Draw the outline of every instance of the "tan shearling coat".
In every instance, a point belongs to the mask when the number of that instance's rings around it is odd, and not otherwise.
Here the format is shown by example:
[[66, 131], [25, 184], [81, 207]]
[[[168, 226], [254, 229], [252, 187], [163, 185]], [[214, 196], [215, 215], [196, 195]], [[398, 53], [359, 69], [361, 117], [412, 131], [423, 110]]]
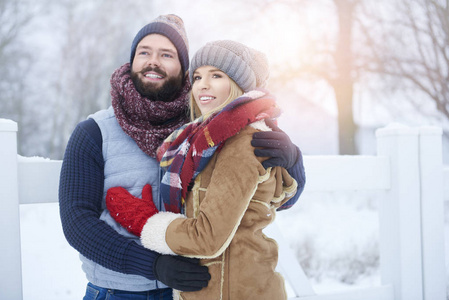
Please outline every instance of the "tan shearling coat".
[[157, 251], [191, 257], [201, 258], [201, 264], [208, 266], [211, 277], [208, 287], [196, 292], [175, 292], [174, 299], [217, 300], [225, 299], [240, 300], [262, 299], [273, 300], [287, 299], [283, 277], [275, 269], [278, 258], [278, 248], [276, 242], [263, 234], [262, 230], [275, 219], [275, 210], [293, 196], [296, 192], [297, 183], [284, 168], [279, 167], [264, 169], [261, 163], [262, 159], [254, 156], [254, 149], [251, 145], [252, 134], [259, 128], [269, 129], [262, 120], [246, 127], [238, 134], [227, 140], [221, 151], [214, 155], [204, 170], [196, 177], [194, 187], [188, 194], [185, 204], [186, 218], [172, 213], [162, 212], [149, 219], [142, 232], [142, 241], [144, 246]]

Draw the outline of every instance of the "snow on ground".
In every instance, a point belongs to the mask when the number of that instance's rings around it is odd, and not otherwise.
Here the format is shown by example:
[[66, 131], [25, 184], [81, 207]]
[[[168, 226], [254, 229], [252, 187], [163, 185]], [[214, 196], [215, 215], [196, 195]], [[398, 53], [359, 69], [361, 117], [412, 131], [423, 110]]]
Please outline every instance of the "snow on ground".
[[377, 203], [374, 193], [357, 193], [336, 194], [330, 193], [314, 193], [304, 194], [296, 205], [289, 210], [277, 213], [277, 222], [280, 228], [289, 228], [283, 231], [284, 237], [290, 245], [317, 293], [325, 293], [345, 289], [349, 287], [375, 286], [380, 284], [379, 271], [378, 248], [378, 226]]
[[21, 205], [20, 211], [21, 217], [22, 266], [23, 290], [23, 300], [79, 300], [83, 298], [87, 281], [84, 274], [81, 269], [81, 264], [77, 252], [69, 246], [63, 235], [61, 224], [59, 217], [59, 207], [57, 203], [49, 204], [35, 204]]
[[[318, 294], [358, 287], [374, 286], [379, 285], [378, 229], [377, 198], [381, 196], [375, 192], [365, 193], [354, 192], [345, 194], [319, 193], [311, 193], [302, 195], [299, 203], [289, 210], [277, 213], [277, 222], [308, 276], [315, 290]], [[25, 300], [77, 300], [82, 299], [87, 281], [81, 269], [77, 252], [70, 247], [63, 236], [57, 203], [21, 205], [21, 221], [23, 288]], [[446, 208], [446, 248], [449, 249], [449, 204]], [[446, 264], [448, 270], [449, 253], [446, 249]], [[290, 296], [292, 292], [288, 289]]]

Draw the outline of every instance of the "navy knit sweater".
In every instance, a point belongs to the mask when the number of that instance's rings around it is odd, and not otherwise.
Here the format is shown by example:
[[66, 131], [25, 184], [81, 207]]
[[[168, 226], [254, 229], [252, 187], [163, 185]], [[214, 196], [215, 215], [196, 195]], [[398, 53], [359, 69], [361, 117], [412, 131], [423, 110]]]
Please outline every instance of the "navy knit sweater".
[[152, 270], [153, 263], [158, 254], [145, 248], [115, 232], [109, 225], [99, 219], [102, 209], [104, 174], [104, 164], [102, 152], [102, 139], [100, 129], [94, 120], [90, 119], [80, 123], [75, 129], [68, 143], [64, 157], [61, 171], [59, 193], [60, 214], [64, 233], [69, 244], [87, 258], [96, 262], [109, 269], [122, 273], [140, 275], [152, 280], [156, 280]]
[[[118, 272], [143, 276], [151, 280], [156, 279], [153, 273], [153, 262], [159, 254], [143, 247], [117, 233], [103, 221], [99, 219], [102, 209], [104, 174], [104, 164], [102, 152], [102, 138], [100, 129], [94, 120], [89, 119], [78, 124], [69, 140], [64, 157], [60, 177], [59, 197], [60, 215], [65, 236], [70, 245], [87, 258], [105, 267]], [[283, 205], [282, 209], [289, 208], [296, 202], [303, 190], [305, 182], [305, 177], [302, 156], [297, 164], [288, 170], [298, 183], [298, 191], [295, 196]]]

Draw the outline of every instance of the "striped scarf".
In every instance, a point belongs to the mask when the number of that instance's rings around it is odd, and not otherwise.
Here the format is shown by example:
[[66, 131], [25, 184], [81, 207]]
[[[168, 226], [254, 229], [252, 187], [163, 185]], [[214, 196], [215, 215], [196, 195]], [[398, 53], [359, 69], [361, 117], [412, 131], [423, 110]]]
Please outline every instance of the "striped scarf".
[[180, 213], [188, 191], [193, 185], [195, 178], [205, 167], [216, 151], [219, 151], [227, 139], [235, 135], [246, 126], [256, 121], [268, 118], [275, 118], [279, 116], [280, 111], [276, 104], [274, 97], [261, 90], [256, 90], [247, 93], [234, 100], [220, 111], [212, 115], [205, 120], [201, 117], [190, 123], [186, 124], [173, 132], [164, 142], [157, 151], [157, 157], [161, 165], [166, 171], [160, 186], [161, 193], [166, 211]]

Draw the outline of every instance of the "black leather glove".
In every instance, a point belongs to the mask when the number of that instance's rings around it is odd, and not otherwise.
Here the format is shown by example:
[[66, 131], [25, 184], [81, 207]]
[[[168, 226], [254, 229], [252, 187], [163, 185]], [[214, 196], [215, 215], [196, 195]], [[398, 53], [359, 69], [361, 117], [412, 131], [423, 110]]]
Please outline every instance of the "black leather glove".
[[299, 155], [299, 150], [291, 141], [287, 134], [274, 124], [272, 120], [268, 119], [265, 119], [266, 124], [274, 131], [262, 131], [254, 133], [251, 143], [252, 147], [260, 147], [263, 149], [255, 149], [255, 155], [261, 157], [271, 157], [265, 161], [262, 164], [265, 168], [279, 166], [289, 169], [297, 162]]
[[153, 272], [156, 278], [157, 279], [170, 287], [182, 291], [198, 291], [207, 286], [211, 277], [206, 266], [199, 266], [199, 259], [189, 258], [180, 256], [164, 255], [159, 255], [155, 260], [153, 266]]

